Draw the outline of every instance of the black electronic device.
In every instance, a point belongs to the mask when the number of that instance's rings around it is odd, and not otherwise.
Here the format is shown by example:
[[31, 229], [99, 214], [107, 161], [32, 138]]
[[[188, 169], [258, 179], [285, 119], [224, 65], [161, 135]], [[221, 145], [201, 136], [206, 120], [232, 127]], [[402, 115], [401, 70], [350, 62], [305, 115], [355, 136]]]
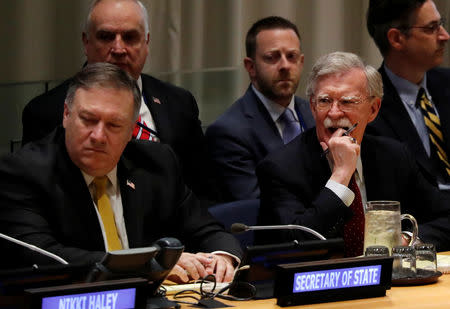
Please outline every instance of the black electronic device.
[[[184, 250], [184, 246], [176, 238], [162, 238], [149, 247], [115, 251], [106, 253], [102, 260], [93, 267], [89, 265], [55, 265], [34, 267], [4, 271], [0, 271], [0, 307], [4, 304], [12, 308], [21, 308], [25, 298], [23, 296], [25, 290], [47, 287], [51, 289], [56, 289], [62, 286], [75, 283], [80, 284], [87, 282], [96, 282], [108, 280], [115, 280], [141, 277], [147, 281], [145, 294], [149, 297], [156, 296], [159, 287], [176, 263]], [[82, 285], [77, 287], [81, 289]]]
[[151, 247], [137, 248], [120, 250], [108, 252], [105, 254], [101, 261], [95, 264], [86, 281], [90, 282], [112, 280], [120, 278], [137, 277], [143, 277], [150, 272], [149, 262], [154, 259], [159, 250], [153, 246]]
[[[277, 265], [282, 264], [295, 263], [309, 261], [323, 260], [343, 257], [343, 240], [340, 238], [324, 240], [294, 241], [286, 243], [277, 244], [248, 246], [245, 251], [241, 264], [241, 269], [235, 274], [234, 282], [246, 282], [250, 283], [256, 287], [256, 293], [255, 298], [259, 299], [270, 298], [274, 297], [274, 285], [275, 273]], [[231, 285], [229, 293], [233, 296], [242, 294], [237, 289], [238, 285]]]
[[155, 295], [159, 287], [168, 275], [177, 262], [183, 251], [184, 247], [178, 239], [172, 238], [161, 238], [150, 247], [114, 251], [106, 253], [102, 260], [96, 264], [90, 273], [87, 280], [89, 282], [109, 280], [123, 278], [143, 277], [149, 281], [148, 296]]
[[386, 296], [386, 290], [390, 288], [391, 284], [392, 264], [393, 258], [388, 256], [375, 256], [373, 257], [363, 257], [336, 259], [301, 263], [285, 264], [277, 266], [274, 290], [274, 295], [277, 299], [277, 305], [282, 306], [288, 306], [328, 302], [364, 298]]

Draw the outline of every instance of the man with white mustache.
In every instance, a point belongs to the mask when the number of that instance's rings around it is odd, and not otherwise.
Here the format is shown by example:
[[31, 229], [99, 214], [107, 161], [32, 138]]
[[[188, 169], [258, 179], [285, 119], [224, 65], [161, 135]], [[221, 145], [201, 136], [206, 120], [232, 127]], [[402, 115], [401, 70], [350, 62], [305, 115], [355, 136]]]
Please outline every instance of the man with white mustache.
[[[364, 226], [364, 206], [367, 200], [391, 200], [400, 201], [403, 212], [410, 213], [417, 219], [419, 226], [419, 236], [423, 241], [435, 244], [438, 250], [450, 249], [449, 222], [450, 197], [443, 194], [424, 178], [406, 147], [393, 139], [364, 135], [366, 125], [375, 119], [380, 108], [383, 92], [381, 76], [372, 66], [366, 66], [358, 56], [350, 53], [336, 52], [321, 57], [315, 64], [309, 77], [307, 89], [311, 109], [316, 122], [316, 127], [307, 131], [279, 150], [271, 154], [258, 165], [257, 174], [261, 189], [261, 202], [259, 224], [299, 224], [314, 229], [326, 237], [344, 237], [345, 256], [357, 256], [363, 254]], [[271, 243], [311, 237], [299, 231], [283, 231], [278, 233], [256, 234], [259, 242]]]

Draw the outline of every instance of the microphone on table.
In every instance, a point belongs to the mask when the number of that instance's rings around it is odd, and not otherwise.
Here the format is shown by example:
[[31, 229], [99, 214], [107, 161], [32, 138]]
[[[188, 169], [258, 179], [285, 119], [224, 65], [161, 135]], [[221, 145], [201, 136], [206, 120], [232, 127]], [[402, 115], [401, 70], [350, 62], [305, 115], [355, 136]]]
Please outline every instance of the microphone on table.
[[326, 238], [322, 235], [316, 231], [310, 228], [304, 226], [298, 225], [277, 225], [255, 226], [248, 226], [242, 223], [235, 223], [231, 225], [231, 233], [236, 234], [245, 232], [249, 231], [266, 230], [301, 230], [309, 233], [313, 235], [322, 240], [326, 240]]
[[52, 253], [38, 247], [22, 241], [7, 235], [0, 233], [0, 238], [2, 238], [6, 240], [14, 243], [18, 245], [39, 253], [48, 257], [62, 264], [69, 264], [67, 261], [60, 257]]

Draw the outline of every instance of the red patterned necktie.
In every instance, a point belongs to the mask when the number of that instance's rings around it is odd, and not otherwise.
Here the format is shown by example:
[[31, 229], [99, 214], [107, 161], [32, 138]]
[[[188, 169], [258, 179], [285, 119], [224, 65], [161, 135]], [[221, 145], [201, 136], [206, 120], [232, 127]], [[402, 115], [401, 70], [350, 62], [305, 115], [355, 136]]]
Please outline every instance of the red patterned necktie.
[[[138, 125], [136, 124], [134, 129], [133, 131], [133, 135], [132, 135], [134, 139], [149, 140], [150, 138], [150, 133], [146, 130], [142, 128]], [[139, 116], [137, 122], [141, 122], [141, 116]], [[144, 124], [145, 125], [146, 125], [145, 121]]]
[[355, 180], [355, 175], [353, 175], [349, 184], [349, 188], [355, 194], [355, 198], [350, 206], [350, 210], [352, 211], [352, 217], [345, 223], [344, 228], [344, 249], [346, 257], [351, 257], [358, 256], [363, 254], [364, 238], [364, 230], [365, 220], [364, 213], [361, 196], [360, 192]]

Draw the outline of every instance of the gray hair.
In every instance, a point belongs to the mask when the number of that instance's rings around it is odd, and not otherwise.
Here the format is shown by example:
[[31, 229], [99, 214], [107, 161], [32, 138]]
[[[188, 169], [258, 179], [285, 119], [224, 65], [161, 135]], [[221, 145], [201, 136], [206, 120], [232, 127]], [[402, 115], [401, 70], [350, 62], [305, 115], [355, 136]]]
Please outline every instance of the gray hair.
[[107, 63], [94, 63], [86, 66], [72, 78], [66, 97], [65, 102], [69, 109], [72, 107], [76, 91], [81, 88], [86, 90], [97, 87], [104, 88], [122, 89], [130, 91], [133, 96], [134, 109], [133, 113], [134, 121], [138, 117], [141, 104], [141, 93], [135, 79], [122, 69], [115, 65]]
[[[145, 32], [145, 36], [149, 34], [149, 21], [148, 14], [147, 10], [140, 0], [128, 0], [134, 2], [138, 4], [141, 10], [141, 13], [144, 25]], [[89, 38], [89, 31], [91, 24], [91, 16], [94, 9], [96, 5], [103, 1], [101, 0], [93, 0], [90, 5], [88, 11], [87, 18], [85, 22], [84, 29], [84, 31]], [[119, 1], [123, 1], [125, 0], [121, 0]]]
[[358, 68], [364, 71], [367, 79], [367, 90], [370, 96], [382, 98], [383, 94], [383, 85], [380, 73], [373, 67], [369, 65], [365, 65], [361, 58], [355, 54], [346, 52], [334, 52], [320, 57], [314, 65], [311, 72], [308, 77], [307, 83], [306, 94], [309, 99], [314, 95], [316, 84], [318, 79], [323, 76], [332, 74], [343, 73], [355, 68]]

